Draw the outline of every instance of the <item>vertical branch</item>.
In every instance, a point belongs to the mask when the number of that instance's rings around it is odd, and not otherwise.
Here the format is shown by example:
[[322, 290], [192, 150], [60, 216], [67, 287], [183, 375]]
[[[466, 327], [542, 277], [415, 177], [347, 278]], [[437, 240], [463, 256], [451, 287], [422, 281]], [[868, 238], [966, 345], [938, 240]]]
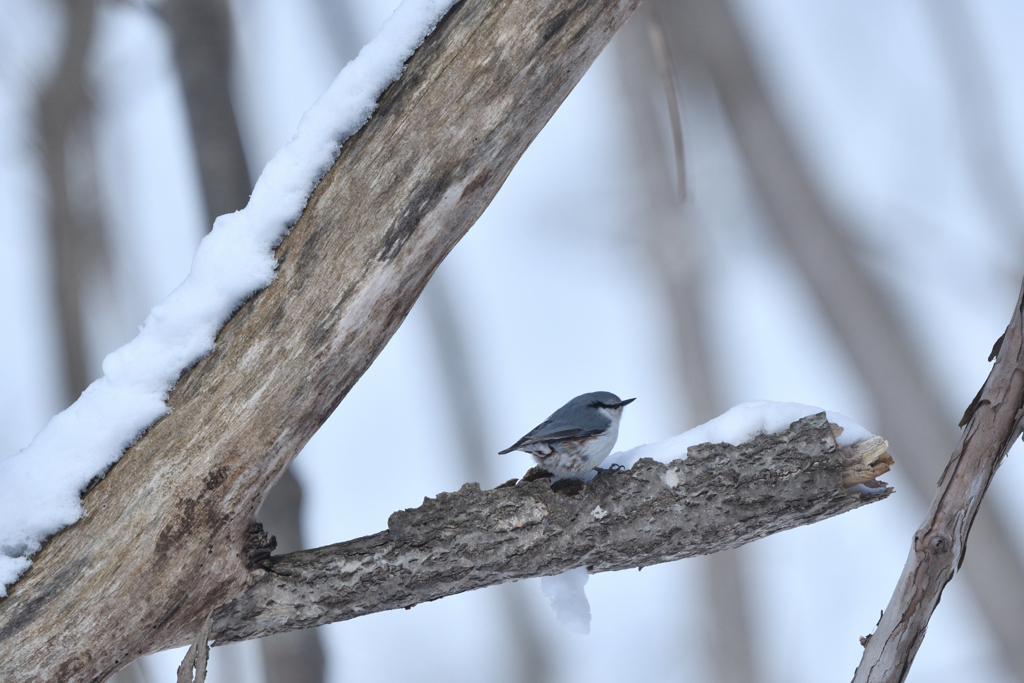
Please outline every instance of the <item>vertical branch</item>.
[[[51, 269], [58, 313], [59, 347], [62, 353], [64, 404], [72, 403], [94, 377], [88, 363], [89, 351], [86, 339], [87, 296], [99, 286], [107, 285], [105, 295], [112, 295], [109, 271], [111, 261], [107, 236], [99, 203], [92, 103], [86, 71], [89, 53], [93, 42], [96, 8], [93, 0], [64, 0], [65, 25], [63, 51], [53, 78], [39, 96], [38, 121], [49, 200], [48, 228], [51, 253]], [[146, 676], [141, 664], [136, 660], [116, 675], [118, 683], [146, 683]]]
[[366, 36], [359, 35], [349, 4], [350, 0], [317, 0], [320, 12], [327, 26], [327, 32], [339, 64], [339, 68], [357, 55], [360, 47], [366, 42]]
[[681, 116], [675, 83], [676, 79], [675, 72], [668, 50], [666, 38], [660, 21], [652, 15], [648, 21], [648, 32], [651, 46], [663, 85], [671, 127], [676, 172], [678, 200], [685, 201], [687, 194], [684, 141], [683, 137]]
[[[445, 397], [455, 419], [458, 448], [464, 470], [470, 481], [477, 481], [485, 486], [494, 480], [488, 460], [484, 415], [481, 410], [483, 391], [471, 368], [468, 357], [468, 344], [452, 301], [450, 285], [442, 272], [436, 272], [422, 295], [438, 353]], [[527, 586], [518, 582], [498, 586], [498, 594], [514, 643], [508, 650], [515, 653], [515, 662], [519, 669], [519, 680], [525, 683], [544, 683], [554, 680], [551, 664], [551, 654], [542, 638], [524, 593]]]
[[[315, 683], [325, 679], [325, 658], [317, 630], [305, 629], [266, 637], [259, 641], [266, 682], [289, 681], [296, 683]], [[289, 467], [272, 487], [257, 515], [257, 519], [273, 532], [278, 541], [277, 552], [282, 553], [294, 552], [306, 548], [303, 537], [301, 521], [302, 491], [301, 485]]]
[[[77, 151], [80, 159], [91, 159], [90, 101], [87, 92], [85, 67], [93, 33], [95, 7], [92, 0], [66, 0], [63, 4], [66, 20], [63, 52], [52, 80], [40, 95], [38, 116], [45, 174], [49, 192], [49, 230], [52, 270], [58, 309], [60, 339], [65, 381], [64, 402], [69, 405], [87, 386], [89, 379], [82, 310], [82, 294], [89, 278], [97, 274], [96, 263], [102, 260], [106, 247], [99, 221], [95, 186], [73, 180], [91, 179], [94, 169], [76, 174], [68, 152]], [[76, 188], [82, 201], [73, 202]]]
[[231, 33], [229, 9], [225, 0], [168, 0], [157, 7], [171, 31], [175, 57], [185, 97], [210, 225], [215, 217], [241, 209], [248, 201], [251, 185], [235, 114], [230, 97]]
[[[703, 243], [698, 239], [699, 219], [691, 207], [680, 203], [685, 194], [682, 164], [682, 130], [675, 93], [675, 73], [664, 37], [677, 29], [671, 24], [665, 25], [650, 5], [642, 7], [622, 31], [628, 47], [620, 52], [623, 82], [630, 91], [632, 130], [636, 132], [637, 165], [641, 170], [643, 205], [647, 250], [672, 304], [673, 326], [681, 371], [679, 385], [686, 398], [692, 422], [700, 425], [721, 412], [725, 406], [711, 375], [713, 360], [708, 341], [708, 325], [700, 303], [701, 282], [708, 277], [698, 253]], [[752, 645], [743, 574], [743, 553], [730, 549], [700, 559], [709, 610], [704, 616], [712, 669], [719, 683], [744, 683], [756, 680], [752, 664]], [[659, 76], [668, 98], [672, 145], [658, 135], [659, 124], [651, 94], [657, 88]], [[680, 187], [674, 188], [663, 170], [671, 167], [672, 153], [674, 149]]]
[[[918, 353], [913, 351], [904, 328], [864, 266], [856, 259], [847, 228], [833, 212], [807, 174], [794, 145], [771, 104], [728, 4], [706, 0], [654, 0], [654, 7], [679, 29], [668, 34], [672, 58], [689, 58], [704, 66], [712, 76], [759, 196], [771, 219], [770, 224], [813, 290], [828, 323], [833, 327], [872, 395], [880, 422], [878, 431], [885, 434], [907, 474], [911, 485], [921, 501], [929, 499], [942, 465], [940, 454], [950, 452], [957, 435]], [[968, 583], [1018, 680], [1024, 679], [1024, 569], [1002, 520], [987, 507], [980, 511], [972, 539], [975, 560], [965, 568]]]

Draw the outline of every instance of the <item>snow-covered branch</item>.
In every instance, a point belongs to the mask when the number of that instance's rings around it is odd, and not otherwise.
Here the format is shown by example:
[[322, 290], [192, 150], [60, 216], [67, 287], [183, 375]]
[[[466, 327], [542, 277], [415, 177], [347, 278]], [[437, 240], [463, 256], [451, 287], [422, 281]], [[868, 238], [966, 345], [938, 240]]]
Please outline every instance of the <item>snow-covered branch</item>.
[[276, 557], [253, 571], [250, 583], [239, 597], [215, 611], [212, 634], [218, 644], [320, 625], [386, 610], [404, 608], [473, 589], [531, 577], [550, 576], [585, 565], [592, 573], [641, 567], [736, 547], [779, 531], [815, 522], [889, 496], [891, 489], [871, 481], [892, 463], [883, 440], [876, 437], [840, 449], [824, 412], [803, 418], [778, 434], [760, 434], [737, 446], [721, 443], [683, 447], [669, 463], [643, 458], [629, 469], [602, 472], [589, 483], [555, 491], [546, 479], [481, 491], [476, 483], [425, 501], [421, 507], [393, 513], [384, 532], [338, 544]]
[[488, 205], [523, 152], [640, 0], [597, 2], [500, 0], [408, 0], [304, 118], [297, 135], [260, 176], [247, 209], [220, 219], [201, 247], [188, 280], [151, 315], [138, 339], [105, 361], [106, 376], [90, 387], [76, 404], [53, 420], [26, 451], [1, 462], [0, 577], [10, 596], [0, 601], [0, 681], [101, 681], [140, 655], [189, 642], [210, 610], [239, 594], [249, 576], [242, 548], [255, 511], [279, 475], [362, 375], [401, 323], [435, 268]]

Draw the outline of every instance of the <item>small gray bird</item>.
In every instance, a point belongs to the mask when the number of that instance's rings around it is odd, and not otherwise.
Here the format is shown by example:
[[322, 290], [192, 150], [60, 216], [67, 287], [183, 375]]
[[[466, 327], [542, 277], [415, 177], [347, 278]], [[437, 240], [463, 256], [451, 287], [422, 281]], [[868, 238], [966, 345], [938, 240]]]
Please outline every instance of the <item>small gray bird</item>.
[[621, 400], [611, 392], [598, 391], [577, 396], [556, 411], [543, 422], [510, 447], [498, 453], [503, 454], [518, 450], [532, 454], [540, 465], [560, 479], [581, 478], [601, 463], [610, 453], [616, 441], [623, 407], [636, 399]]

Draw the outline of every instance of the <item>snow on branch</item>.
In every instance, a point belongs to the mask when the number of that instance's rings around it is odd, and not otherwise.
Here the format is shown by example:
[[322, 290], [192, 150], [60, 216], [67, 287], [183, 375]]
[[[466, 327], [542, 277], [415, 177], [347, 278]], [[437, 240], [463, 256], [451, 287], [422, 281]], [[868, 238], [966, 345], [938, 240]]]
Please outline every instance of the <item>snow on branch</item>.
[[803, 418], [777, 434], [759, 434], [737, 446], [707, 443], [684, 448], [667, 464], [644, 457], [627, 470], [603, 471], [589, 483], [567, 482], [553, 488], [547, 479], [509, 483], [485, 492], [472, 482], [453, 493], [442, 493], [417, 508], [392, 513], [386, 531], [343, 543], [271, 558], [251, 573], [250, 582], [240, 596], [215, 611], [212, 635], [218, 645], [415, 605], [470, 590], [530, 577], [549, 576], [586, 566], [591, 573], [641, 567], [733, 548], [774, 533], [822, 520], [887, 497], [892, 489], [873, 480], [893, 463], [882, 440], [875, 436], [847, 447], [837, 444], [838, 427], [830, 424], [824, 412]]
[[211, 232], [201, 242], [186, 280], [152, 311], [135, 339], [107, 356], [103, 363], [104, 376], [89, 386], [71, 407], [54, 417], [24, 450], [0, 461], [0, 599], [7, 596], [6, 588], [31, 566], [29, 557], [39, 550], [46, 538], [78, 520], [84, 514], [79, 495], [95, 477], [101, 477], [150, 426], [170, 412], [166, 397], [184, 371], [212, 352], [217, 332], [245, 300], [274, 281], [277, 264], [273, 250], [302, 215], [312, 191], [337, 158], [340, 146], [366, 123], [376, 107], [379, 95], [404, 71], [404, 65], [456, 0], [408, 0], [305, 114], [292, 141], [280, 149], [261, 174], [245, 209], [218, 217]]
[[[11, 583], [0, 603], [0, 681], [102, 681], [140, 655], [191, 642], [212, 609], [239, 594], [250, 576], [241, 550], [256, 510], [280, 474], [341, 401], [396, 331], [439, 263], [480, 216], [524, 151], [641, 0], [579, 3], [575, 0], [460, 0], [445, 14], [451, 0], [407, 0], [384, 32], [351, 63], [301, 126], [297, 138], [259, 180], [250, 205], [263, 228], [247, 231], [248, 210], [220, 220], [194, 261], [193, 276], [171, 303], [154, 311], [148, 333], [107, 362], [108, 378], [39, 435], [30, 454], [2, 464], [0, 509], [0, 533], [0, 582]], [[43, 516], [26, 513], [32, 505], [49, 508]], [[366, 105], [360, 111], [350, 108], [350, 94]], [[49, 489], [49, 476], [68, 485]]]

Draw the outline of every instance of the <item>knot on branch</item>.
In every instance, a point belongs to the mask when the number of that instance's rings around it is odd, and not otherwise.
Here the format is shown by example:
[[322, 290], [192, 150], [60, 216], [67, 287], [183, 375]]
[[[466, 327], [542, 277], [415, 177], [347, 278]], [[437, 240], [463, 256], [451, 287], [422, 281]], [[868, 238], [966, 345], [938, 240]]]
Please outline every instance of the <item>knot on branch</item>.
[[923, 535], [919, 534], [915, 536], [915, 548], [917, 552], [929, 554], [935, 556], [943, 556], [953, 551], [953, 540], [951, 536], [945, 533], [939, 532], [930, 532]]
[[245, 541], [245, 551], [247, 558], [246, 566], [249, 570], [258, 567], [269, 571], [272, 565], [271, 555], [277, 546], [276, 537], [267, 534], [260, 522], [253, 522], [248, 529]]

